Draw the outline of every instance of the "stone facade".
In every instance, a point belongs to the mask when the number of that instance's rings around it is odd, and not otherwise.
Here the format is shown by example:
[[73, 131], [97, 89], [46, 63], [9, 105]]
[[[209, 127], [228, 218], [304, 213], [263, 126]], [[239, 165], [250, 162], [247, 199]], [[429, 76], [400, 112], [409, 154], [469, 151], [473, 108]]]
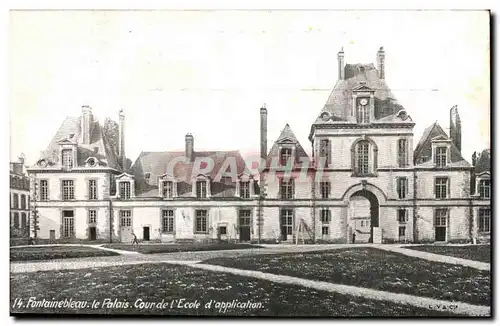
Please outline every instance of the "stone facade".
[[[479, 174], [460, 154], [460, 140], [450, 138], [437, 123], [426, 129], [422, 138], [415, 146], [413, 130], [415, 124], [402, 105], [396, 101], [385, 81], [385, 52], [381, 48], [377, 53], [377, 65], [344, 64], [344, 52], [339, 53], [339, 79], [325, 105], [310, 129], [311, 156], [300, 143], [287, 124], [271, 149], [267, 150], [267, 108], [260, 108], [260, 157], [265, 164], [257, 173], [253, 172], [238, 151], [196, 151], [194, 135], [186, 134], [186, 152], [142, 152], [131, 167], [126, 166], [124, 133], [125, 115], [120, 111], [118, 139], [108, 140], [113, 131], [104, 131], [92, 116], [92, 109], [84, 106], [81, 118], [67, 118], [37, 165], [29, 169], [33, 182], [31, 196], [38, 213], [40, 228], [37, 237], [58, 240], [62, 238], [130, 242], [134, 236], [143, 241], [178, 242], [228, 241], [329, 243], [458, 242], [489, 241], [489, 199], [482, 195], [472, 185], [479, 180], [489, 180], [489, 174]], [[453, 135], [461, 135], [458, 111], [453, 107]], [[63, 157], [63, 150], [71, 150], [72, 158]], [[227, 167], [234, 175], [221, 176]], [[69, 199], [64, 191], [73, 193]]]

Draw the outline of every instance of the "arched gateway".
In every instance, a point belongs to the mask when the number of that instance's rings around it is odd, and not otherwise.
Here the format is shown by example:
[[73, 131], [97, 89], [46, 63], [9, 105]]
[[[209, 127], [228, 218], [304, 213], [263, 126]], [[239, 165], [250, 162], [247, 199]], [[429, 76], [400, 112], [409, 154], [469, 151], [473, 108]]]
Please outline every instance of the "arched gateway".
[[380, 214], [380, 204], [385, 202], [386, 198], [384, 193], [376, 186], [366, 183], [361, 183], [348, 189], [344, 195], [344, 201], [346, 205], [346, 235], [347, 243], [381, 243]]

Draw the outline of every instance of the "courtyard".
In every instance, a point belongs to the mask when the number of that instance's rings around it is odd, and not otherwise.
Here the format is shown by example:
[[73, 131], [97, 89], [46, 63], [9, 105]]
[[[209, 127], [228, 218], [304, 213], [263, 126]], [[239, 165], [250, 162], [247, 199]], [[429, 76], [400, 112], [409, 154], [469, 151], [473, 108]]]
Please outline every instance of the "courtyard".
[[[229, 249], [213, 247], [209, 252], [199, 248], [194, 251], [161, 249], [160, 245], [155, 245], [151, 254], [141, 253], [147, 249], [131, 251], [126, 247], [91, 246], [88, 257], [60, 258], [55, 260], [15, 261], [11, 262], [11, 313], [59, 313], [155, 315], [302, 316], [334, 316], [338, 317], [375, 316], [490, 316], [491, 295], [489, 263], [460, 259], [450, 263], [424, 259], [427, 252], [397, 245], [267, 245]], [[462, 251], [482, 251], [484, 257], [491, 247], [462, 246]], [[461, 249], [450, 249], [437, 256], [433, 250], [430, 258], [443, 257], [444, 262], [451, 257], [444, 255]], [[16, 248], [16, 252], [42, 250], [50, 247]], [[57, 252], [76, 251], [70, 246], [59, 246]], [[92, 256], [95, 250], [106, 253], [101, 257]], [[53, 305], [72, 299], [72, 304]]]

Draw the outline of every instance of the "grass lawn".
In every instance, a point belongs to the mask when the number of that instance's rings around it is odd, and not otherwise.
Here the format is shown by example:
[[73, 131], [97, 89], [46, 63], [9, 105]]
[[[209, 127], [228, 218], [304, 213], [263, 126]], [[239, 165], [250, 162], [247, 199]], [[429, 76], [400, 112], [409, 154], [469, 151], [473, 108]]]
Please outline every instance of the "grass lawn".
[[179, 252], [202, 251], [225, 250], [237, 249], [241, 249], [262, 248], [257, 245], [248, 244], [232, 243], [220, 243], [198, 244], [194, 244], [153, 244], [149, 245], [143, 244], [136, 246], [129, 244], [110, 244], [104, 245], [104, 247], [122, 250], [139, 252], [145, 254], [164, 253]]
[[[11, 313], [41, 313], [58, 314], [62, 313], [99, 314], [189, 315], [289, 316], [450, 316], [452, 312], [439, 312], [408, 306], [319, 291], [303, 287], [273, 283], [268, 281], [242, 277], [223, 273], [216, 273], [184, 266], [177, 266], [165, 264], [146, 264], [130, 266], [120, 266], [101, 268], [16, 274], [11, 274]], [[84, 301], [81, 308], [35, 308], [26, 305], [30, 297], [36, 297], [36, 300], [65, 300]], [[233, 301], [243, 303], [250, 301], [253, 307], [225, 308], [220, 304]], [[178, 308], [180, 298], [190, 303], [198, 300], [200, 307]], [[141, 308], [140, 303], [160, 303], [165, 301], [167, 306], [159, 307]], [[97, 308], [91, 307], [94, 300], [101, 305]], [[20, 298], [22, 301], [23, 307], [17, 307]], [[169, 307], [172, 300], [176, 300], [172, 308]], [[212, 306], [204, 308], [212, 300]], [[114, 305], [115, 300], [122, 306]]]
[[491, 256], [491, 249], [490, 245], [477, 245], [463, 246], [427, 245], [425, 246], [409, 246], [404, 248], [408, 249], [422, 251], [443, 255], [456, 257], [460, 258], [485, 262], [489, 263]]
[[273, 255], [245, 256], [237, 259], [217, 258], [206, 260], [205, 263], [292, 276], [335, 283], [357, 286], [374, 289], [453, 301], [454, 300], [483, 305], [490, 305], [490, 272], [477, 270], [472, 268], [429, 261], [372, 248], [349, 248], [329, 251]]
[[10, 250], [10, 261], [23, 261], [46, 260], [69, 258], [89, 257], [104, 256], [114, 256], [119, 254], [112, 252], [89, 247], [73, 246], [52, 246], [50, 247], [34, 247], [12, 248]]

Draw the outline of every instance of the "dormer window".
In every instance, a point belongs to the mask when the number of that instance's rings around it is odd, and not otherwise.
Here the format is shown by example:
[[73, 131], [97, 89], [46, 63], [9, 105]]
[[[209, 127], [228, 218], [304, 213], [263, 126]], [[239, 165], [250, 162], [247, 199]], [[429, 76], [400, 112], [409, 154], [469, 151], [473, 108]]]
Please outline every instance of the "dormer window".
[[491, 193], [490, 180], [480, 180], [479, 183], [479, 194], [480, 198], [485, 199], [490, 199]]
[[370, 113], [368, 104], [369, 102], [367, 98], [361, 98], [359, 100], [356, 112], [356, 118], [358, 123], [369, 123], [370, 121]]
[[61, 154], [62, 156], [62, 167], [65, 169], [72, 169], [73, 167], [73, 153], [71, 149], [63, 149]]
[[292, 156], [292, 149], [290, 148], [282, 148], [280, 152], [280, 163], [282, 166], [286, 166], [291, 158]]
[[435, 161], [436, 167], [445, 167], [447, 164], [447, 147], [436, 147], [435, 157]]
[[130, 182], [128, 181], [122, 181], [120, 182], [119, 183], [119, 195], [120, 199], [130, 199], [131, 195], [131, 191]]
[[240, 197], [242, 198], [246, 198], [246, 199], [250, 198], [250, 181], [240, 181]]
[[205, 180], [199, 180], [197, 181], [196, 182], [196, 197], [199, 198], [207, 198], [207, 181]]
[[162, 197], [168, 199], [173, 198], [173, 182], [171, 181], [162, 181]]

